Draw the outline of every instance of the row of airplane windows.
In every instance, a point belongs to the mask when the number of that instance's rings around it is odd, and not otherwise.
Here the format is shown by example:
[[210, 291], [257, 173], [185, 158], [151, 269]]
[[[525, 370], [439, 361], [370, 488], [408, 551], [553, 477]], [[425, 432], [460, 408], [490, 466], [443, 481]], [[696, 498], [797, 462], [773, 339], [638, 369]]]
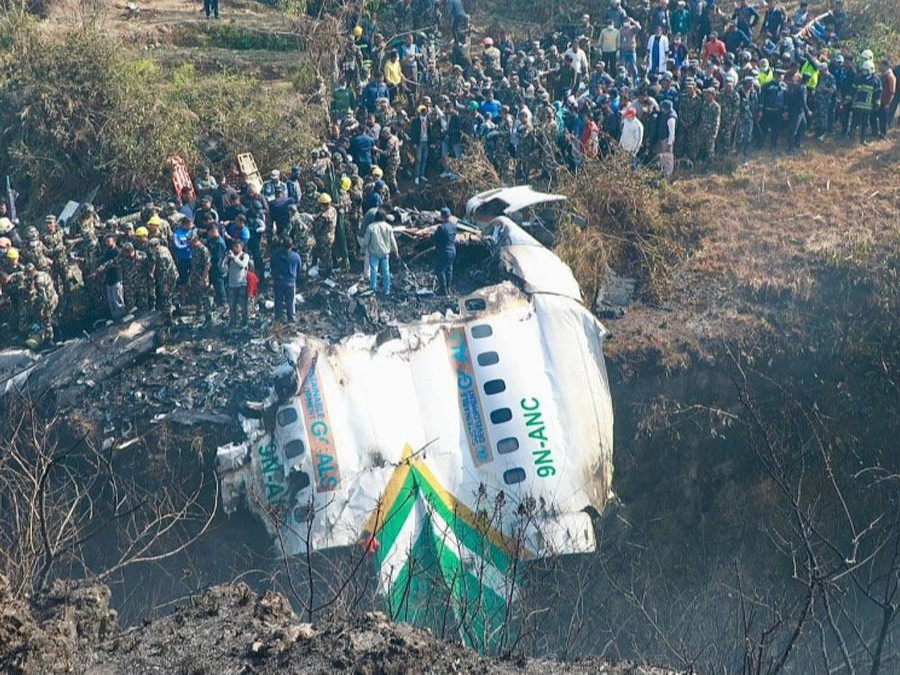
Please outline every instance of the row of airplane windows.
[[[507, 485], [513, 485], [524, 481], [526, 477], [525, 470], [519, 466], [504, 471], [503, 475], [504, 481]], [[512, 411], [506, 407], [491, 410], [489, 416], [492, 424], [497, 425], [509, 422], [512, 418]], [[482, 388], [487, 396], [497, 395], [507, 390], [504, 380], [498, 378], [485, 382]], [[506, 437], [497, 442], [497, 450], [499, 454], [509, 454], [519, 449], [519, 441], [514, 437]], [[494, 351], [487, 351], [478, 354], [475, 359], [479, 366], [487, 367], [499, 364], [499, 355]], [[473, 338], [480, 339], [491, 337], [493, 333], [492, 326], [485, 324], [471, 326], [470, 332]]]

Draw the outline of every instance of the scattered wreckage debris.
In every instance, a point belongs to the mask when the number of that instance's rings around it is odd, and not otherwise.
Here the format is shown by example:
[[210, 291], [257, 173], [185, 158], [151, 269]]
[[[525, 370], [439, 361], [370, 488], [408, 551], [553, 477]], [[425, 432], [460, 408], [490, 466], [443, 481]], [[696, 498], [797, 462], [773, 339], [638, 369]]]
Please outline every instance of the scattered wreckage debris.
[[155, 313], [149, 313], [131, 321], [105, 327], [91, 334], [65, 342], [51, 351], [40, 354], [26, 353], [22, 350], [5, 350], [0, 353], [0, 397], [15, 392], [26, 395], [39, 396], [51, 391], [57, 406], [65, 408], [77, 403], [86, 392], [100, 382], [113, 377], [122, 370], [130, 367], [156, 347], [159, 316]]
[[[593, 550], [596, 545], [589, 509], [601, 512], [612, 494], [612, 408], [602, 351], [606, 330], [583, 305], [579, 287], [567, 265], [505, 215], [484, 228], [499, 266], [518, 282], [489, 285], [460, 298], [456, 308], [394, 325], [387, 334], [356, 334], [334, 344], [303, 334], [284, 343], [285, 361], [275, 368], [273, 386], [265, 401], [246, 408], [241, 419], [248, 440], [220, 447], [216, 458], [225, 510], [233, 511], [244, 503], [262, 519], [287, 555], [357, 545], [375, 557], [380, 591], [393, 618], [428, 625], [439, 620], [429, 605], [453, 606], [463, 641], [485, 649], [498, 637], [527, 559]], [[415, 566], [423, 560], [439, 560], [424, 580], [413, 580]], [[444, 597], [434, 598], [433, 583], [448, 591]], [[470, 630], [473, 621], [484, 630]]]

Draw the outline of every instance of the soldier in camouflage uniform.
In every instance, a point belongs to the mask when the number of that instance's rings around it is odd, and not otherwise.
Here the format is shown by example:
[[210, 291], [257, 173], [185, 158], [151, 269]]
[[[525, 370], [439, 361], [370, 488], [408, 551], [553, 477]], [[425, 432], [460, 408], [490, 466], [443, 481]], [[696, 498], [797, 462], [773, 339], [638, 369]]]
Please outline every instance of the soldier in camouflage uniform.
[[132, 243], [124, 243], [121, 248], [119, 267], [122, 281], [124, 303], [127, 310], [135, 309], [139, 311], [144, 311], [153, 307], [155, 303], [155, 292], [151, 264], [144, 252], [136, 250]]
[[723, 90], [719, 96], [719, 103], [721, 110], [721, 122], [716, 146], [718, 153], [728, 156], [734, 150], [735, 134], [740, 104], [740, 95], [735, 89], [732, 79], [726, 79]]
[[493, 143], [493, 161], [501, 180], [501, 183], [506, 184], [509, 178], [509, 166], [511, 157], [510, 152], [510, 140], [512, 128], [512, 121], [510, 117], [508, 106], [502, 106], [498, 121], [497, 122], [496, 137]]
[[332, 248], [335, 242], [337, 223], [337, 212], [332, 204], [332, 198], [326, 193], [322, 193], [318, 198], [320, 209], [313, 223], [313, 234], [315, 238], [315, 257], [321, 273], [324, 278], [330, 274], [332, 267]]
[[191, 239], [191, 245], [193, 253], [187, 286], [188, 290], [188, 297], [196, 298], [198, 313], [201, 309], [204, 313], [206, 325], [211, 325], [213, 321], [212, 313], [213, 303], [210, 281], [211, 258], [209, 250], [198, 236], [194, 234]]
[[379, 98], [374, 115], [377, 123], [383, 128], [389, 127], [394, 121], [396, 117], [396, 114], [394, 110], [390, 105], [388, 98]]
[[500, 51], [494, 44], [492, 39], [488, 37], [484, 39], [484, 49], [481, 60], [484, 69], [485, 75], [495, 81], [499, 81], [503, 76], [503, 72], [501, 64], [501, 55]]
[[538, 151], [540, 157], [541, 173], [542, 178], [551, 183], [555, 180], [557, 167], [555, 152], [556, 152], [557, 126], [554, 118], [548, 118], [540, 127], [536, 132]]
[[349, 267], [350, 243], [351, 237], [355, 242], [355, 226], [348, 221], [352, 210], [352, 202], [349, 192], [353, 182], [343, 176], [337, 189], [338, 198], [335, 207], [338, 217], [336, 229], [337, 256], [340, 267]]
[[736, 135], [736, 141], [739, 152], [743, 157], [748, 155], [752, 142], [759, 108], [758, 93], [756, 87], [756, 79], [751, 76], [743, 79], [741, 88]]
[[38, 271], [49, 272], [53, 266], [50, 257], [49, 252], [41, 241], [38, 231], [34, 226], [26, 228], [24, 235], [24, 243], [20, 251], [22, 265], [33, 264]]
[[377, 152], [383, 171], [385, 182], [395, 194], [398, 190], [397, 175], [400, 167], [401, 159], [401, 142], [398, 136], [392, 133], [389, 128], [382, 128], [379, 141], [377, 148]]
[[315, 244], [315, 240], [312, 233], [313, 216], [306, 213], [299, 213], [293, 205], [291, 208], [291, 217], [288, 229], [287, 235], [290, 239], [293, 247], [300, 257], [302, 262], [304, 271], [307, 273], [311, 266], [312, 251]]
[[[101, 311], [106, 304], [104, 300], [105, 293], [103, 280], [94, 274], [100, 264], [101, 257], [99, 241], [93, 236], [83, 236], [76, 240], [72, 250], [73, 261], [79, 266], [84, 278], [84, 289], [81, 295], [83, 313], [93, 316]], [[76, 311], [76, 308], [69, 307], [69, 311]]]
[[319, 208], [317, 206], [318, 202], [319, 192], [316, 184], [312, 181], [307, 181], [304, 186], [302, 196], [298, 208], [301, 213], [315, 214]]
[[20, 306], [19, 330], [23, 335], [27, 335], [31, 325], [36, 324], [40, 325], [42, 341], [52, 343], [54, 338], [53, 318], [59, 303], [59, 299], [50, 276], [48, 272], [37, 270], [33, 264], [29, 263], [24, 266], [24, 274], [25, 280], [23, 301]]
[[825, 134], [831, 131], [833, 127], [833, 117], [838, 90], [835, 76], [829, 70], [828, 63], [823, 61], [819, 66], [819, 73], [818, 82], [814, 92], [814, 110], [815, 132], [819, 140], [823, 140]]
[[714, 159], [715, 155], [716, 142], [719, 132], [721, 120], [721, 108], [716, 99], [716, 91], [710, 87], [704, 91], [704, 101], [700, 111], [700, 118], [697, 132], [700, 145], [699, 153], [696, 157], [700, 160], [707, 161]]
[[167, 246], [163, 245], [159, 238], [150, 239], [150, 260], [153, 270], [153, 275], [156, 307], [166, 316], [167, 321], [171, 321], [174, 305], [174, 300], [177, 294], [178, 271], [174, 260]]
[[688, 77], [685, 81], [685, 90], [680, 98], [678, 116], [678, 125], [675, 142], [676, 148], [675, 154], [680, 157], [685, 157], [693, 161], [697, 159], [700, 139], [699, 129], [701, 108], [703, 104], [703, 99], [697, 91], [695, 80]]
[[537, 156], [538, 146], [537, 136], [533, 126], [529, 123], [527, 115], [524, 111], [520, 114], [520, 122], [521, 126], [518, 132], [516, 174], [518, 178], [527, 182], [528, 181]]
[[97, 237], [100, 226], [100, 221], [92, 204], [88, 204], [82, 205], [80, 214], [75, 223], [70, 226], [70, 235], [77, 237]]

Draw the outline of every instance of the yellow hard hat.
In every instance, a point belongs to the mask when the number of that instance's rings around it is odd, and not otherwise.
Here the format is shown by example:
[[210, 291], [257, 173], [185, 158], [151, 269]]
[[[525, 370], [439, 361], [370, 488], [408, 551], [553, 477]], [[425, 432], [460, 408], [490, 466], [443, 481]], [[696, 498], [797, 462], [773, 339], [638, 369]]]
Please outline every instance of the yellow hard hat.
[[383, 176], [383, 172], [381, 168], [377, 166], [372, 169], [372, 175], [376, 178], [380, 178]]
[[341, 189], [345, 191], [349, 191], [352, 185], [352, 182], [350, 178], [344, 175], [341, 180]]
[[155, 214], [148, 219], [148, 225], [158, 226], [162, 225], [164, 221], [157, 215]]
[[7, 257], [11, 260], [18, 260], [19, 258], [19, 251], [15, 248], [10, 248], [7, 253]]
[[361, 37], [363, 34], [363, 29], [362, 27], [357, 25], [353, 28], [352, 32], [354, 37], [357, 38]]
[[147, 228], [143, 226], [139, 226], [135, 231], [135, 235], [138, 237], [146, 237], [150, 234]]
[[318, 203], [320, 204], [327, 205], [332, 203], [332, 197], [327, 193], [321, 193], [318, 198]]

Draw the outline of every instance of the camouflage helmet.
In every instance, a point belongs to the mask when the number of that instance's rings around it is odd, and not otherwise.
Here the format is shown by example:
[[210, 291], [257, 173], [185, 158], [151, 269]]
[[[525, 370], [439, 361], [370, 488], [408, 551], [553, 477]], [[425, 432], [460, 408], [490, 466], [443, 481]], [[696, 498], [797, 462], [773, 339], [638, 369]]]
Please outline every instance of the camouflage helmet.
[[33, 226], [26, 227], [24, 234], [26, 241], [33, 241], [39, 239], [39, 234], [37, 228]]

